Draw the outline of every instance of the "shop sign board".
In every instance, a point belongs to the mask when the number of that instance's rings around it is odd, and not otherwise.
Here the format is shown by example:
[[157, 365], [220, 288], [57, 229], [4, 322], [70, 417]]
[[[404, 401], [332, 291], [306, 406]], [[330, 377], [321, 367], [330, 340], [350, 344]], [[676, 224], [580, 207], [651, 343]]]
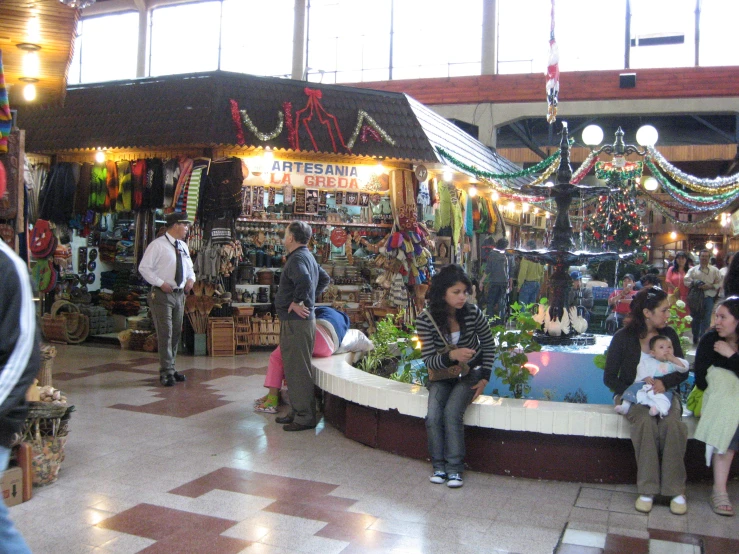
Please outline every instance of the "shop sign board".
[[733, 237], [739, 235], [739, 210], [733, 212], [730, 217]]
[[289, 185], [322, 189], [345, 190], [358, 190], [368, 188], [371, 182], [377, 178], [376, 167], [367, 165], [356, 165], [326, 162], [293, 161], [287, 160], [275, 160], [269, 172], [265, 172], [258, 166], [262, 160], [252, 158], [245, 160], [250, 171], [249, 177], [245, 180], [245, 184], [251, 185], [261, 184], [274, 187]]

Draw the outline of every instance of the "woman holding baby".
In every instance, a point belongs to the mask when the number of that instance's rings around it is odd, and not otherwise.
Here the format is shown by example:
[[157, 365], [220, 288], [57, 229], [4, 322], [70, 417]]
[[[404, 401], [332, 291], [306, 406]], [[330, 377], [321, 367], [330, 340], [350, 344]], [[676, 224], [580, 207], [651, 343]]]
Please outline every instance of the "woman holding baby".
[[[637, 488], [639, 495], [634, 506], [638, 511], [646, 513], [651, 511], [655, 494], [670, 498], [670, 509], [673, 514], [681, 515], [687, 513], [687, 503], [685, 497], [686, 470], [684, 460], [687, 442], [687, 428], [681, 420], [682, 409], [679, 395], [674, 394], [666, 410], [661, 410], [655, 415], [650, 415], [650, 406], [639, 403], [630, 406], [625, 416], [631, 424], [631, 438], [635, 452], [637, 467]], [[676, 331], [666, 325], [669, 315], [669, 302], [666, 294], [660, 287], [641, 289], [631, 301], [630, 314], [623, 328], [616, 332], [608, 349], [603, 381], [614, 393], [614, 400], [617, 405], [621, 404], [622, 395], [641, 378], [637, 370], [640, 362], [648, 360], [651, 356], [650, 341], [661, 334], [672, 342], [672, 356], [677, 360], [684, 356]], [[674, 371], [663, 375], [650, 378], [650, 390], [656, 395], [671, 391], [688, 378], [688, 371]]]

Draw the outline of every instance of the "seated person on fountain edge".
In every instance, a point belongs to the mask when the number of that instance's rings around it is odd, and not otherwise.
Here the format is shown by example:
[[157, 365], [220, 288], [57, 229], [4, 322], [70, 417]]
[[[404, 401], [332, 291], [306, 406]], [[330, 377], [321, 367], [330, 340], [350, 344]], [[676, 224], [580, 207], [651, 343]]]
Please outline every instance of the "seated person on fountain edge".
[[655, 416], [665, 417], [669, 411], [672, 402], [673, 390], [667, 390], [662, 393], [655, 393], [652, 389], [654, 378], [660, 378], [675, 372], [686, 373], [690, 367], [687, 360], [675, 356], [671, 340], [663, 335], [656, 335], [649, 340], [650, 355], [643, 355], [637, 367], [636, 381], [622, 394], [622, 403], [614, 408], [617, 413], [624, 415], [628, 413], [632, 403], [636, 403], [651, 407], [648, 414]]
[[623, 278], [623, 288], [612, 293], [608, 299], [608, 305], [613, 312], [608, 316], [606, 324], [608, 330], [610, 326], [613, 332], [622, 326], [624, 318], [629, 314], [631, 302], [636, 293], [633, 289], [634, 285], [634, 277], [630, 274], [625, 274]]

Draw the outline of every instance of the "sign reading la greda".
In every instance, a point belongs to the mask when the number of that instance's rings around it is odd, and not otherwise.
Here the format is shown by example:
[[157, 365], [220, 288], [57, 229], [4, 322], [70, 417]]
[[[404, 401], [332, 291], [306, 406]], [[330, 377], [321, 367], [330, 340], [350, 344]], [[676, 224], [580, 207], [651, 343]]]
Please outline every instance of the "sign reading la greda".
[[[288, 185], [327, 189], [343, 189], [347, 190], [367, 188], [373, 174], [377, 172], [376, 167], [366, 166], [320, 162], [275, 160], [268, 172], [263, 171], [259, 174], [252, 172], [245, 181], [245, 185], [262, 184], [268, 186], [283, 186]], [[250, 165], [248, 159], [246, 165]]]

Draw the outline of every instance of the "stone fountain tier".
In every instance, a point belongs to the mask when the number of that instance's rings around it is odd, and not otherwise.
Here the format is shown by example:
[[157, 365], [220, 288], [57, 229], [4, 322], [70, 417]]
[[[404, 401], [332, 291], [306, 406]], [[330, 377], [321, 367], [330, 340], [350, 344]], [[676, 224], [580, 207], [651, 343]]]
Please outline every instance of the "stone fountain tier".
[[[577, 251], [523, 250], [513, 249], [511, 252], [533, 262], [552, 265], [553, 271], [549, 280], [549, 285], [546, 296], [549, 302], [549, 315], [551, 319], [562, 320], [562, 314], [570, 312], [569, 295], [572, 284], [572, 280], [569, 274], [569, 267], [573, 265], [580, 265], [592, 261], [615, 261], [628, 259], [634, 255], [630, 253], [622, 254], [614, 252], [604, 252], [596, 253], [584, 251]], [[573, 329], [568, 333], [563, 333], [557, 336], [542, 331], [535, 334], [534, 339], [541, 344], [552, 345], [587, 344], [594, 344], [593, 334], [579, 333]]]

